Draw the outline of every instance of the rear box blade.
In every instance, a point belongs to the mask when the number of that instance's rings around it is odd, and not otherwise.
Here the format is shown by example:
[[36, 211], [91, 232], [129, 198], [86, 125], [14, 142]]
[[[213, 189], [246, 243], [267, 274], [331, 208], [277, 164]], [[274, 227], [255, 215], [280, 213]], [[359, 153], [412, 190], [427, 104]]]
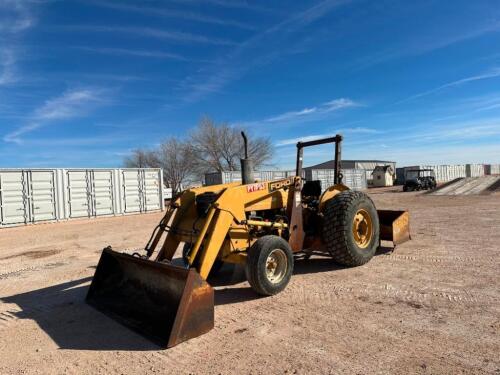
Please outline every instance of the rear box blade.
[[392, 241], [394, 245], [397, 245], [405, 242], [411, 239], [409, 223], [409, 215], [408, 211], [388, 210], [377, 210], [380, 226], [380, 240]]
[[148, 260], [127, 254], [119, 253], [108, 248], [103, 251], [88, 293], [86, 300], [89, 304], [123, 324], [146, 336], [162, 346], [168, 348], [182, 342], [206, 333], [214, 327], [214, 292], [212, 287], [200, 277], [196, 270]]

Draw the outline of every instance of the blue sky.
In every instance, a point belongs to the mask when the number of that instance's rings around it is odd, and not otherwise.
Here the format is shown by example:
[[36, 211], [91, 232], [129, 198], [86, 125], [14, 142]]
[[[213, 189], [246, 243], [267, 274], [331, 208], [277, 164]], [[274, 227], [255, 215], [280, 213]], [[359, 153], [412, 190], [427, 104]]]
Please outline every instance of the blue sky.
[[[0, 167], [119, 167], [127, 153], [138, 147], [153, 147], [170, 135], [184, 136], [205, 114], [217, 121], [247, 127], [250, 133], [271, 137], [276, 147], [275, 167], [291, 168], [294, 164], [295, 141], [340, 133], [345, 136], [344, 158], [396, 160], [400, 166], [427, 163], [500, 163], [500, 5], [499, 1], [401, 1], [379, 0], [272, 1], [216, 0], [127, 1], [97, 0], [68, 1], [34, 0], [30, 1], [0, 0]], [[306, 152], [306, 165], [331, 159], [331, 148], [322, 147]]]

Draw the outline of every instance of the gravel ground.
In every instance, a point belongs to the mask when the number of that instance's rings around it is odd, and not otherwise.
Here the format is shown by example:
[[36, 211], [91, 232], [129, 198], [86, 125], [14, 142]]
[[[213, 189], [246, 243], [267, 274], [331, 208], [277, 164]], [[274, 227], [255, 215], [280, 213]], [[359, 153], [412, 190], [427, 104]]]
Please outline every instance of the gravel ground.
[[388, 374], [500, 374], [500, 274], [499, 270], [500, 230], [500, 195], [482, 196], [434, 196], [417, 193], [401, 193], [391, 189], [370, 192], [378, 208], [410, 209], [412, 240], [391, 252], [384, 249], [365, 266], [356, 268], [340, 268], [324, 257], [297, 261], [295, 274], [286, 290], [275, 297], [259, 298], [250, 290], [241, 268], [225, 267], [213, 283], [216, 287], [215, 330], [168, 350], [163, 350], [86, 305], [83, 301], [102, 248], [109, 244], [118, 249], [142, 248], [161, 213], [0, 229], [0, 374], [143, 374], [148, 373], [191, 374]]

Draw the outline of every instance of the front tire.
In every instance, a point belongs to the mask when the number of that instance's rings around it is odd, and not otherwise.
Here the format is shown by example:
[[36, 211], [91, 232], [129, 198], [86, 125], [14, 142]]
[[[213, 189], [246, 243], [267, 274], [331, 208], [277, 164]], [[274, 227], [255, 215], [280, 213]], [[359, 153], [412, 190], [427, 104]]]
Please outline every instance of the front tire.
[[361, 192], [348, 190], [340, 193], [326, 203], [323, 212], [324, 217], [323, 230], [323, 240], [334, 261], [345, 266], [359, 266], [368, 262], [374, 256], [379, 244], [379, 224], [378, 215], [373, 201], [365, 194]]
[[253, 290], [261, 295], [267, 296], [274, 295], [284, 290], [289, 282], [293, 272], [293, 253], [287, 241], [278, 236], [268, 235], [260, 238], [249, 248], [247, 256], [247, 261], [245, 269], [248, 280]]

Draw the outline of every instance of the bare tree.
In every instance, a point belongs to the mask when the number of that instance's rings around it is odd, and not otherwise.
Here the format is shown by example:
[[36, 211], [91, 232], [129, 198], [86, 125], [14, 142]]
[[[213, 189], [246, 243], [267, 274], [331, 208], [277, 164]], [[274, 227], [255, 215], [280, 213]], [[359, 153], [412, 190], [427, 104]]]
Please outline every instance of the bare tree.
[[[190, 146], [196, 159], [195, 168], [196, 173], [200, 176], [209, 171], [233, 171], [241, 169], [239, 160], [244, 154], [242, 137], [241, 136], [241, 129], [230, 126], [226, 124], [216, 124], [213, 120], [208, 117], [204, 117], [196, 128], [190, 133]], [[273, 153], [272, 144], [268, 138], [258, 137], [249, 137], [249, 157], [253, 159], [255, 167], [259, 167], [267, 160], [271, 158]]]
[[195, 161], [192, 151], [192, 148], [185, 142], [174, 137], [172, 137], [162, 142], [159, 149], [156, 154], [160, 166], [163, 170], [164, 180], [169, 187], [172, 188], [173, 192], [179, 192], [188, 184], [193, 182], [193, 176]]
[[[169, 138], [162, 142], [158, 149], [153, 151], [141, 149], [134, 150], [130, 156], [125, 159], [124, 163], [126, 167], [145, 168], [162, 168], [166, 185], [172, 188], [174, 192], [178, 192], [184, 187], [197, 181], [201, 181], [207, 172], [233, 171], [241, 169], [239, 159], [244, 156], [243, 141], [240, 133], [241, 129], [231, 127], [226, 124], [217, 124], [206, 116], [191, 133], [188, 139], [184, 140], [174, 137]], [[271, 158], [273, 152], [272, 145], [269, 139], [260, 137], [253, 138], [249, 136], [249, 156], [253, 159], [255, 167], [262, 166], [265, 161]]]
[[154, 168], [159, 167], [159, 163], [155, 151], [146, 150], [142, 149], [134, 149], [131, 155], [126, 157], [124, 161], [125, 167], [130, 168]]

